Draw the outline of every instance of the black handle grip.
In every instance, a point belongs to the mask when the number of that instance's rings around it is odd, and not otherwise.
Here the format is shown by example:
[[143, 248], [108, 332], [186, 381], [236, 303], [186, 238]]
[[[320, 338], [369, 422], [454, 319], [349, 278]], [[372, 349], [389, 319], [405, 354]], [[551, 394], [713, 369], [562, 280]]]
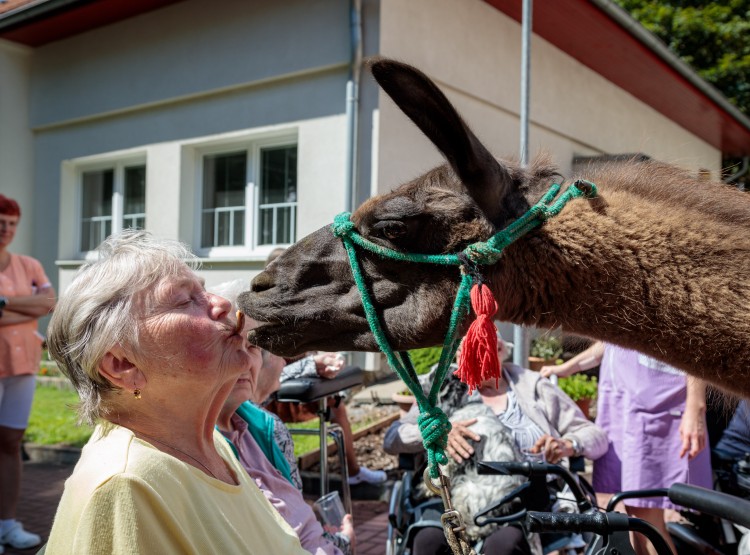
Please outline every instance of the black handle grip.
[[633, 531], [645, 535], [654, 546], [659, 555], [673, 555], [669, 546], [656, 528], [648, 522], [616, 512], [603, 513], [599, 512], [582, 513], [549, 513], [528, 511], [526, 518], [526, 525], [528, 530], [532, 532], [546, 532], [565, 531], [577, 533], [589, 532], [605, 537], [617, 532]]
[[586, 512], [592, 508], [592, 504], [588, 498], [573, 474], [566, 468], [558, 464], [504, 461], [500, 462], [492, 461], [479, 461], [477, 465], [478, 474], [522, 475], [532, 479], [537, 478], [541, 478], [545, 479], [548, 474], [560, 476], [568, 485], [576, 500], [580, 512]]
[[615, 531], [629, 530], [628, 516], [617, 513], [608, 513], [596, 512], [584, 514], [578, 513], [553, 513], [529, 511], [526, 517], [526, 523], [530, 532], [552, 532], [565, 531], [577, 533], [590, 532], [600, 535], [605, 535]]
[[546, 463], [538, 463], [507, 461], [478, 461], [478, 474], [520, 475], [528, 477], [537, 476], [545, 476], [548, 474], [560, 474], [560, 466]]
[[668, 498], [676, 504], [728, 520], [746, 527], [750, 527], [750, 501], [723, 493], [696, 486], [678, 483], [671, 486], [668, 491]]

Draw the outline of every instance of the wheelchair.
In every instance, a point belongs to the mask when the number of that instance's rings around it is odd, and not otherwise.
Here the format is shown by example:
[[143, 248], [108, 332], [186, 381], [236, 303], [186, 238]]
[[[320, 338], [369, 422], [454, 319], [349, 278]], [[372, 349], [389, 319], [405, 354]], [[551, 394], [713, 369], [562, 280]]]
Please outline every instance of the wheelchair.
[[[441, 497], [420, 497], [418, 486], [421, 482], [426, 463], [424, 454], [399, 454], [399, 466], [403, 473], [403, 477], [395, 482], [390, 496], [386, 545], [386, 555], [411, 555], [416, 534], [424, 528], [438, 528], [442, 530], [441, 517], [444, 509]], [[463, 515], [464, 518], [473, 518], [476, 524], [482, 526], [486, 524], [522, 525], [527, 510], [544, 511], [559, 511], [560, 500], [566, 501], [567, 509], [576, 504], [576, 494], [565, 495], [565, 483], [556, 477], [545, 475], [531, 477], [509, 493], [474, 515]], [[572, 552], [585, 546], [588, 538], [572, 532], [548, 532], [540, 535], [542, 551], [546, 554], [553, 551]], [[576, 510], [585, 509], [596, 502], [593, 488], [579, 474], [575, 475], [577, 495], [585, 495], [588, 504]], [[576, 473], [584, 471], [584, 459], [580, 457], [571, 460], [571, 470]], [[483, 542], [480, 538], [473, 546], [477, 554], [481, 552]], [[494, 463], [479, 463], [480, 467], [484, 465]], [[497, 473], [490, 470], [486, 473]]]

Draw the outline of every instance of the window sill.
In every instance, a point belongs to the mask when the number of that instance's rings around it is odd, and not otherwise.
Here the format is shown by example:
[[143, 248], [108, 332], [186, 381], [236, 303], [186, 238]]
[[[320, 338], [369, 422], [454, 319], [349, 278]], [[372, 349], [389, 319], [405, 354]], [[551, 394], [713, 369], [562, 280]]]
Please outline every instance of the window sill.
[[[198, 257], [198, 259], [204, 267], [209, 266], [231, 265], [241, 263], [261, 263], [265, 264], [268, 254], [266, 253], [261, 253], [257, 254], [251, 254], [243, 256], [205, 257]], [[77, 269], [89, 261], [81, 257], [81, 259], [65, 260], [56, 260], [55, 265], [62, 269]]]

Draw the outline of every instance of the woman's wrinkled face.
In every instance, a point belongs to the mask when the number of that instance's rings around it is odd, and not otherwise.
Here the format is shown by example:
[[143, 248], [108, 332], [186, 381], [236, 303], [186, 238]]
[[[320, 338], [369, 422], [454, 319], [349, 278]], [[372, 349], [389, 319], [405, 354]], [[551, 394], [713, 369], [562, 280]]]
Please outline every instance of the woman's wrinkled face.
[[173, 377], [189, 380], [198, 379], [208, 384], [212, 380], [222, 382], [238, 375], [249, 368], [252, 355], [246, 350], [244, 332], [237, 333], [235, 319], [230, 302], [223, 298], [206, 292], [202, 281], [185, 266], [185, 271], [177, 277], [162, 281], [152, 290], [140, 296], [139, 303], [144, 318], [139, 328], [139, 353], [134, 355], [141, 370], [149, 369], [153, 372], [169, 373]]
[[266, 361], [262, 366], [256, 380], [256, 388], [253, 398], [256, 403], [262, 403], [272, 394], [280, 389], [280, 376], [286, 364], [285, 359], [269, 352], [266, 357]]
[[[240, 374], [226, 402], [236, 410], [237, 407], [249, 399], [253, 398], [257, 383], [258, 375], [261, 369], [262, 363], [262, 357], [260, 348], [246, 342], [246, 346], [250, 360], [248, 368]], [[246, 322], [245, 327], [241, 333], [244, 338], [249, 328], [246, 317]]]

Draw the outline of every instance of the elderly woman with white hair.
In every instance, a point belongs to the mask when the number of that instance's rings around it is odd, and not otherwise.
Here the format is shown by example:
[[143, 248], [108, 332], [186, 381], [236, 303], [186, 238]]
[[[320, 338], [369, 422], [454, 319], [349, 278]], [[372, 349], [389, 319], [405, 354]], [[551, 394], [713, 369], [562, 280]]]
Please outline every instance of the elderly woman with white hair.
[[190, 265], [195, 258], [180, 243], [156, 240], [145, 232], [130, 231], [111, 237], [100, 246], [98, 260], [85, 264], [61, 299], [48, 330], [49, 351], [79, 393], [81, 419], [97, 426], [63, 492], [45, 553], [192, 553], [304, 553], [298, 538], [240, 466], [227, 443], [213, 426], [239, 375], [247, 368], [251, 357], [227, 300], [208, 293]]

